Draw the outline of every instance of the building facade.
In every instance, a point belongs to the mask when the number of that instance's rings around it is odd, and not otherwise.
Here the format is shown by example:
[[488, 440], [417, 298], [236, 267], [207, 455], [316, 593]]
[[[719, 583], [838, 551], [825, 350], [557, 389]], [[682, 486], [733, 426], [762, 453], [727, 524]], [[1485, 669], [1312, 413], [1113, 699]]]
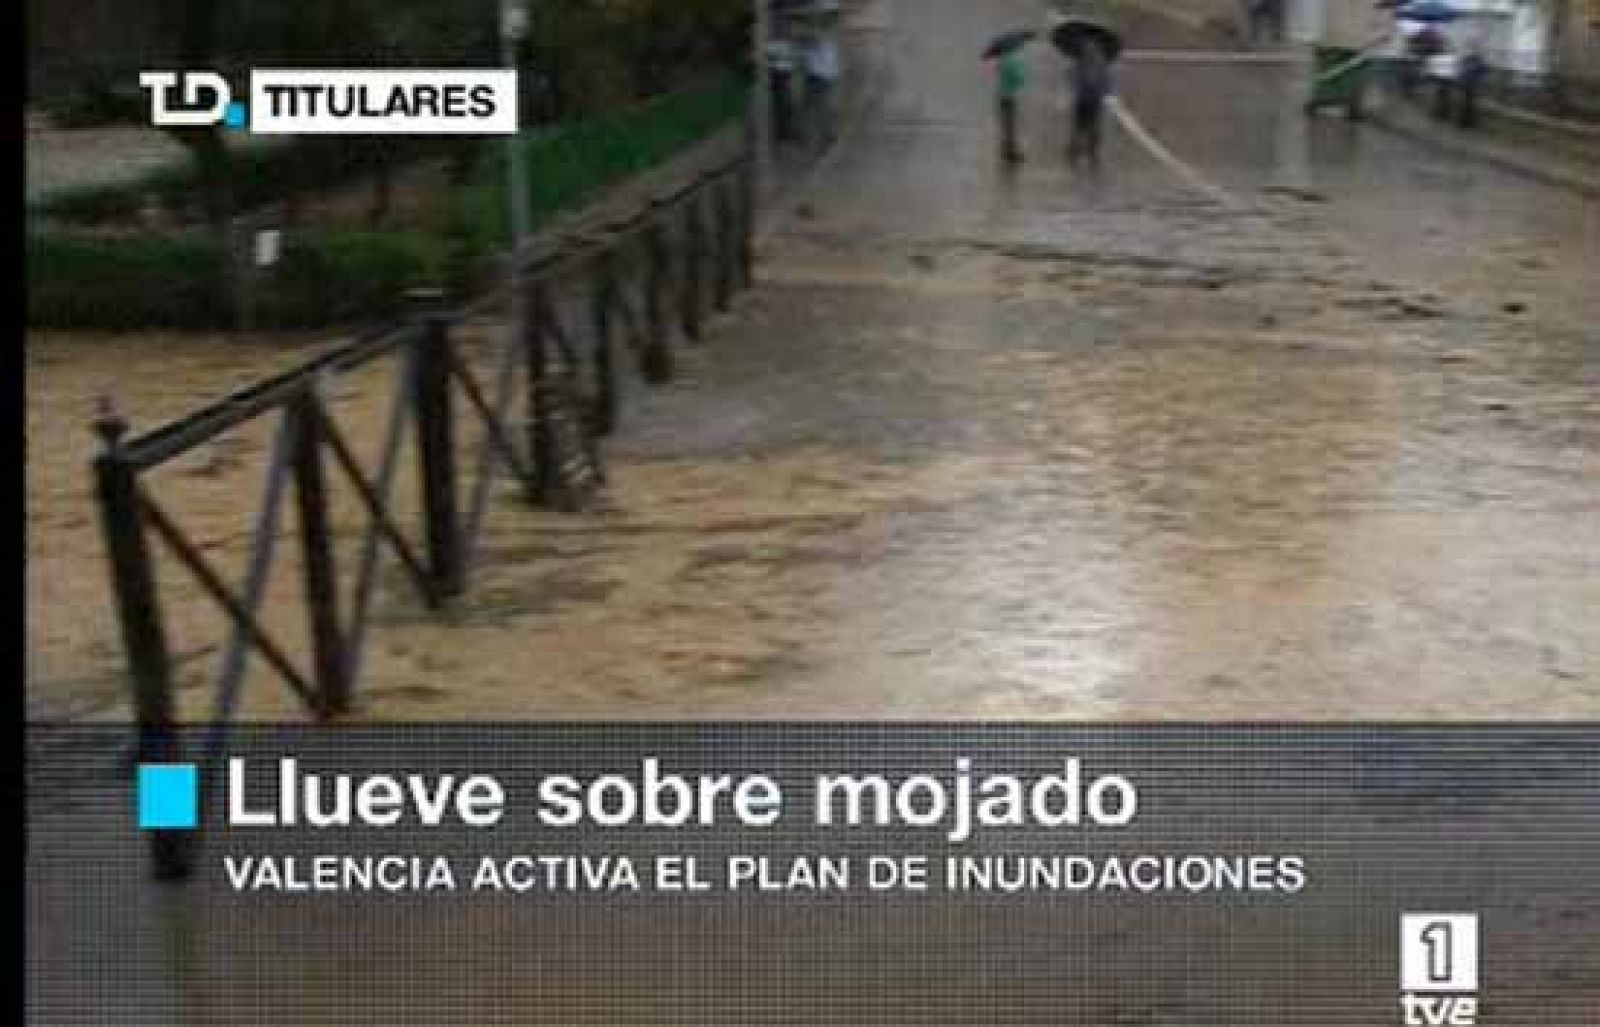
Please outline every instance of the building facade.
[[[1449, 0], [1462, 15], [1441, 29], [1456, 49], [1479, 48], [1493, 68], [1512, 80], [1535, 84], [1556, 75], [1578, 82], [1600, 82], [1600, 0]], [[1301, 42], [1358, 48], [1397, 32], [1395, 13], [1372, 0], [1290, 0], [1290, 25], [1293, 38]]]
[[1600, 0], [1567, 0], [1566, 18], [1560, 24], [1556, 58], [1558, 69], [1563, 78], [1584, 89], [1600, 94]]

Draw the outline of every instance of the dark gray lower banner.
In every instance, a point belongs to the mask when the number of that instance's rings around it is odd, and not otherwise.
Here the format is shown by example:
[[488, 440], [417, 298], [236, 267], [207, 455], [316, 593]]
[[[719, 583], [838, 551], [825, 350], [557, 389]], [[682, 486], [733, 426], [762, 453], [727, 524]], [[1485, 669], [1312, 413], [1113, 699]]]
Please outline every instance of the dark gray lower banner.
[[[734, 1024], [1600, 1024], [1600, 727], [1457, 728], [868, 726], [845, 725], [473, 726], [240, 729], [218, 747], [197, 736], [136, 758], [123, 730], [35, 726], [29, 731], [27, 905], [29, 1022], [41, 1024]], [[152, 851], [168, 871], [189, 868], [186, 880], [157, 880]]]

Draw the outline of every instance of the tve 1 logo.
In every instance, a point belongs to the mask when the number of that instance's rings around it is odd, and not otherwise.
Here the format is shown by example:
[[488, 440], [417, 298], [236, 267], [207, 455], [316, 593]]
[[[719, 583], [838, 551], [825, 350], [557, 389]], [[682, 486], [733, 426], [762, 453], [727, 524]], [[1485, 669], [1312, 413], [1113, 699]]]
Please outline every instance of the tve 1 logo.
[[[219, 73], [204, 71], [177, 72], [173, 71], [150, 71], [139, 74], [139, 85], [150, 94], [152, 124], [162, 127], [201, 127], [224, 123], [230, 128], [243, 129], [247, 118], [245, 106], [233, 102], [228, 82]], [[172, 95], [176, 92], [180, 98], [175, 102]]]
[[1476, 1025], [1479, 1011], [1479, 917], [1475, 914], [1408, 913], [1401, 916], [1400, 947], [1401, 975], [1401, 1007], [1406, 1025]]

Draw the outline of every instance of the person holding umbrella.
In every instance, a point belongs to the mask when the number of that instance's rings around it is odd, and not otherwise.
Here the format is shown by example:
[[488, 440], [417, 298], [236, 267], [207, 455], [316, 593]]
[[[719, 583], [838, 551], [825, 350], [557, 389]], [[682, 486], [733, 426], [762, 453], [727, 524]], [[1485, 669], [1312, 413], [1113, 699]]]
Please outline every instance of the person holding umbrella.
[[1018, 123], [1021, 98], [1026, 86], [1027, 70], [1023, 54], [1025, 46], [1035, 37], [1031, 30], [1020, 30], [997, 38], [984, 53], [984, 59], [996, 61], [997, 92], [1002, 160], [1009, 164], [1021, 163], [1024, 159], [1019, 143]]
[[1051, 40], [1070, 62], [1069, 84], [1072, 96], [1071, 104], [1072, 118], [1068, 159], [1073, 165], [1086, 160], [1092, 169], [1100, 167], [1104, 109], [1113, 89], [1111, 65], [1121, 51], [1121, 39], [1116, 32], [1097, 22], [1079, 18], [1070, 18], [1059, 22], [1051, 33]]
[[1415, 95], [1429, 61], [1444, 52], [1447, 46], [1445, 37], [1439, 26], [1456, 20], [1460, 15], [1459, 10], [1441, 0], [1419, 0], [1419, 2], [1400, 4], [1395, 11], [1400, 33], [1405, 42], [1405, 57], [1401, 69], [1401, 94], [1408, 99]]

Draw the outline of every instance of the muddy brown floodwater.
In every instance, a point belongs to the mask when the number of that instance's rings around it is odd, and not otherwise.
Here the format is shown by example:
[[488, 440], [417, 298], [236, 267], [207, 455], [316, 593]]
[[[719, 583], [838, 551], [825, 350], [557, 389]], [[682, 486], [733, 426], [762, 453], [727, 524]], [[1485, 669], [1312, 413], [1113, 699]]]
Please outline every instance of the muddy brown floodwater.
[[[1594, 204], [1352, 128], [1299, 122], [1296, 71], [1264, 64], [1128, 63], [1123, 99], [1183, 159], [1243, 202], [1231, 207], [1195, 194], [1120, 134], [1098, 180], [1065, 169], [1055, 101], [1042, 85], [1025, 111], [1031, 161], [1009, 176], [996, 167], [985, 86], [968, 50], [1007, 5], [932, 4], [886, 31], [886, 89], [763, 248], [760, 287], [722, 317], [667, 390], [630, 386], [604, 508], [577, 517], [531, 512], [509, 491], [497, 502], [469, 596], [447, 618], [425, 616], [392, 588], [368, 655], [362, 714], [382, 719], [669, 718], [1593, 719], [1600, 711], [1600, 339], [1595, 333], [1600, 233]], [[30, 702], [37, 715], [120, 716], [120, 661], [86, 485], [92, 396], [110, 382], [142, 424], [179, 411], [291, 357], [283, 348], [197, 339], [33, 337], [29, 344]], [[237, 562], [259, 482], [261, 437], [174, 469], [163, 486], [214, 552]], [[200, 714], [221, 622], [177, 612], [187, 704]], [[391, 383], [380, 374], [339, 383], [340, 417], [372, 444]], [[290, 709], [257, 673], [249, 712], [272, 717]], [[288, 639], [299, 629], [283, 573], [272, 614]]]

